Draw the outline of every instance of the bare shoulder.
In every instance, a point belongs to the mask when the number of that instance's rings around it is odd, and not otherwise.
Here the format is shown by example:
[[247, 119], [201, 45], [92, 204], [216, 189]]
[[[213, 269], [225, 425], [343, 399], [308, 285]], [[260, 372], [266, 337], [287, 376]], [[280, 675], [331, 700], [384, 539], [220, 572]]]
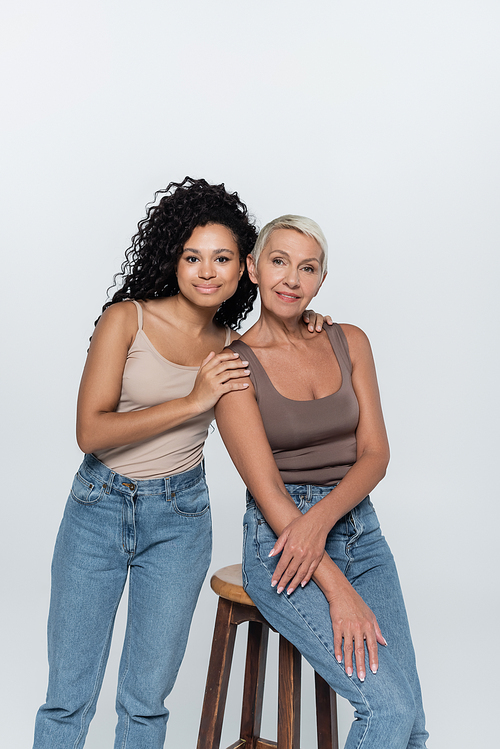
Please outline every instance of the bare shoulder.
[[119, 337], [131, 343], [137, 332], [138, 328], [138, 312], [135, 304], [131, 301], [124, 301], [113, 304], [104, 311], [96, 327], [95, 333], [93, 337], [97, 336], [98, 338], [112, 336], [115, 338]]
[[347, 340], [349, 351], [353, 363], [354, 365], [358, 359], [367, 357], [372, 358], [372, 351], [368, 337], [362, 329], [354, 325], [345, 323], [341, 323], [340, 326]]

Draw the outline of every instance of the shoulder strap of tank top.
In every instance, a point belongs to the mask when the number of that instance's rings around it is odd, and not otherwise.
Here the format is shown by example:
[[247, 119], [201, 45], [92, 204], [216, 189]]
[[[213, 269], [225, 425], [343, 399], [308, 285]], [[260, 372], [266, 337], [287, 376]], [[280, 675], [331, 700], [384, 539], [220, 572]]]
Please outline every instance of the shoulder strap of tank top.
[[332, 326], [324, 324], [324, 326], [335, 354], [342, 370], [344, 367], [350, 375], [352, 372], [352, 365], [347, 340], [341, 327], [338, 323], [334, 323]]
[[231, 341], [231, 329], [229, 326], [225, 326], [226, 334], [225, 340], [224, 343], [224, 347], [228, 347], [230, 345]]
[[259, 402], [259, 381], [264, 391], [269, 388], [275, 389], [265, 369], [252, 349], [244, 342], [239, 339], [231, 343], [230, 348], [237, 353], [239, 353], [241, 358], [249, 361], [250, 378], [254, 386], [257, 399]]
[[134, 303], [137, 309], [138, 321], [138, 330], [142, 330], [143, 326], [143, 310], [141, 304], [136, 300], [134, 299], [130, 300]]

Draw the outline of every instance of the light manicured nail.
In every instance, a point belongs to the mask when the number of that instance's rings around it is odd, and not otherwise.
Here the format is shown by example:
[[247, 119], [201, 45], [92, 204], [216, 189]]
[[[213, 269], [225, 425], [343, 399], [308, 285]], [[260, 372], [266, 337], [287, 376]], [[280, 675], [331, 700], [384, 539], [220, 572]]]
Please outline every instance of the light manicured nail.
[[287, 591], [287, 595], [291, 595], [294, 591], [294, 589], [293, 588], [289, 588]]
[[376, 675], [378, 668], [376, 665], [372, 664], [370, 668], [370, 669], [374, 675], [375, 673]]
[[277, 585], [277, 581], [276, 580], [272, 580], [271, 585], [273, 588]]
[[282, 593], [284, 589], [283, 587], [279, 587], [277, 590], [277, 593], [280, 594]]

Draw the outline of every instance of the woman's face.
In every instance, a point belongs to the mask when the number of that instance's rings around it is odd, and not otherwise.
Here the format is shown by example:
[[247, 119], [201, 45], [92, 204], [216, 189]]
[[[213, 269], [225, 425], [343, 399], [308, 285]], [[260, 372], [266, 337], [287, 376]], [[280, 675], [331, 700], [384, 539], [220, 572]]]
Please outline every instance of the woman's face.
[[177, 277], [180, 293], [190, 301], [200, 307], [217, 308], [227, 299], [231, 297], [235, 292], [244, 269], [244, 263], [240, 259], [238, 247], [231, 231], [225, 226], [217, 224], [196, 227], [184, 245], [183, 250], [179, 258], [177, 269]]
[[323, 251], [316, 240], [295, 230], [287, 229], [276, 229], [271, 235], [267, 244], [262, 251], [256, 267], [250, 255], [247, 260], [250, 277], [253, 282], [258, 284], [262, 306], [283, 319], [300, 317], [320, 288], [326, 275], [322, 270]]

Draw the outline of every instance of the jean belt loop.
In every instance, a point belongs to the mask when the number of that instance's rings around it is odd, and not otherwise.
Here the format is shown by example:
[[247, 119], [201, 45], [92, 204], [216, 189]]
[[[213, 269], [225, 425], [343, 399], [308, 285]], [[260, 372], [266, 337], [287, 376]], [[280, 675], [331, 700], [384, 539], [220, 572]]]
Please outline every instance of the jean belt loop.
[[307, 490], [307, 500], [310, 502], [313, 496], [313, 486], [309, 484], [306, 486]]
[[170, 498], [169, 494], [170, 486], [170, 481], [169, 477], [165, 477], [167, 478], [164, 478], [164, 487], [165, 497], [168, 501]]
[[105, 493], [109, 495], [112, 490], [114, 480], [116, 473], [113, 471], [111, 469], [107, 478]]

